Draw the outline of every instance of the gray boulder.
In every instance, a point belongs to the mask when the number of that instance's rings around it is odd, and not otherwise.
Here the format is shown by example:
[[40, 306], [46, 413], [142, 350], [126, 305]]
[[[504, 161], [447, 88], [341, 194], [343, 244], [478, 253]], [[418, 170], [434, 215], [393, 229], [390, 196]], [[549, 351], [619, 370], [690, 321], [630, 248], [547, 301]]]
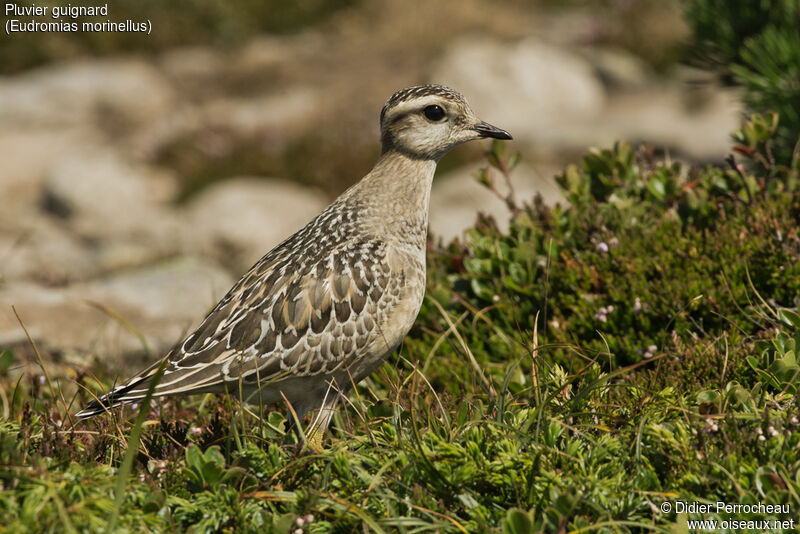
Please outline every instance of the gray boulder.
[[98, 147], [74, 154], [53, 166], [45, 179], [42, 204], [54, 215], [62, 219], [64, 225], [82, 237], [95, 240], [116, 239], [136, 239], [147, 242], [149, 246], [164, 247], [175, 241], [176, 222], [168, 203], [175, 196], [176, 184], [172, 176], [161, 170], [131, 163], [109, 148]]
[[324, 195], [316, 190], [283, 180], [241, 177], [223, 181], [208, 188], [195, 197], [187, 207], [186, 243], [199, 251], [215, 256], [238, 272], [244, 271], [268, 251], [304, 225], [320, 212], [328, 203]]
[[129, 355], [147, 349], [154, 357], [161, 354], [179, 340], [184, 333], [197, 324], [231, 285], [234, 280], [225, 271], [206, 260], [186, 258], [120, 274], [103, 279], [61, 288], [49, 288], [26, 282], [0, 287], [0, 347], [26, 344], [26, 337], [12, 310], [15, 306], [29, 332], [42, 349], [66, 354], [85, 363], [96, 357], [111, 365], [136, 366], [141, 362], [128, 360]]
[[106, 60], [86, 60], [51, 65], [13, 77], [0, 79], [0, 123], [30, 127], [47, 127], [84, 124], [100, 117], [106, 122], [112, 117], [130, 123], [143, 123], [168, 112], [175, 99], [172, 89], [161, 73], [146, 61], [135, 59], [114, 58]]

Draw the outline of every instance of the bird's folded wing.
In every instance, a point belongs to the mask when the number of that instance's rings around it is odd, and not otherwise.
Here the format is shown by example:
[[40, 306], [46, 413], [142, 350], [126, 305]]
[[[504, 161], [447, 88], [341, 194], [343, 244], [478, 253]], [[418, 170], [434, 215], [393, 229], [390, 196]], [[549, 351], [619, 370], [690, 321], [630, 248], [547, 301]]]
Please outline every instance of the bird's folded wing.
[[[390, 278], [384, 242], [372, 240], [342, 243], [330, 252], [301, 260], [277, 253], [266, 256], [232, 289], [208, 315], [197, 329], [170, 353], [164, 373], [154, 391], [155, 396], [211, 391], [222, 391], [236, 383], [259, 387], [291, 377], [329, 373], [357, 358], [379, 341], [380, 333], [376, 323], [391, 297], [386, 294]], [[159, 367], [157, 363], [118, 387], [103, 399], [105, 404], [128, 402], [144, 397]]]

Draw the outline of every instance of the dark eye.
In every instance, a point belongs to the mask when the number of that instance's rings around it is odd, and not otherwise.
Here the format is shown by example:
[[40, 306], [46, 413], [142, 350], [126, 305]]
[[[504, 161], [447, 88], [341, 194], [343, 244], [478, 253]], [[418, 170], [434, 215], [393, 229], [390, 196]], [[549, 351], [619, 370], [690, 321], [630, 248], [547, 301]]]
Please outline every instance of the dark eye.
[[435, 105], [431, 105], [424, 108], [423, 112], [426, 118], [432, 121], [437, 122], [445, 117], [445, 112], [441, 106]]

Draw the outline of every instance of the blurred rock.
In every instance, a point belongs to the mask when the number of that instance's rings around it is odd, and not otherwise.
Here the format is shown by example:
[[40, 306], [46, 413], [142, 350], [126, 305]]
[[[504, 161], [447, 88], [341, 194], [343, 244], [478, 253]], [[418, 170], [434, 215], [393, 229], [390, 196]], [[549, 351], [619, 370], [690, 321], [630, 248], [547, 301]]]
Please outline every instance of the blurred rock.
[[478, 115], [511, 132], [521, 144], [552, 153], [584, 152], [590, 146], [608, 146], [621, 139], [647, 143], [660, 148], [671, 149], [696, 160], [721, 159], [730, 149], [729, 133], [738, 126], [741, 107], [734, 92], [707, 84], [699, 99], [697, 86], [677, 80], [645, 78], [646, 71], [641, 62], [623, 52], [597, 49], [583, 57], [567, 48], [557, 48], [529, 39], [510, 44], [495, 41], [471, 39], [454, 43], [434, 71], [443, 82], [457, 88], [465, 94]]
[[0, 284], [18, 280], [34, 281], [49, 286], [63, 285], [71, 282], [83, 280], [96, 276], [101, 272], [101, 267], [91, 246], [64, 228], [52, 219], [34, 214], [9, 218], [0, 213]]
[[595, 47], [590, 47], [579, 50], [588, 60], [603, 83], [609, 88], [622, 90], [641, 89], [650, 84], [654, 76], [652, 70], [643, 60], [624, 50], [619, 49]]
[[150, 162], [157, 160], [160, 152], [171, 143], [181, 140], [203, 129], [203, 123], [197, 105], [184, 103], [171, 110], [171, 112], [145, 124], [130, 133], [120, 144], [122, 149], [127, 153], [139, 160]]
[[205, 260], [185, 258], [152, 267], [113, 276], [103, 280], [56, 289], [43, 287], [29, 283], [19, 283], [0, 288], [0, 345], [6, 346], [26, 343], [25, 335], [10, 306], [15, 306], [32, 337], [43, 349], [84, 358], [87, 364], [93, 356], [113, 365], [131, 365], [124, 356], [144, 350], [145, 344], [155, 357], [166, 351], [193, 326], [198, 324], [234, 281], [225, 271]]
[[100, 120], [106, 123], [111, 119], [134, 123], [146, 122], [168, 112], [175, 98], [172, 89], [161, 74], [150, 64], [143, 60], [115, 58], [106, 60], [88, 60], [52, 65], [25, 73], [12, 78], [0, 79], [0, 123], [20, 125], [27, 128], [72, 125]]
[[187, 241], [202, 251], [216, 256], [239, 272], [248, 268], [266, 253], [317, 215], [329, 203], [324, 195], [318, 191], [286, 181], [251, 177], [242, 177], [227, 180], [208, 188], [195, 197], [187, 207], [188, 213]]
[[249, 97], [216, 97], [192, 106], [184, 105], [133, 133], [127, 140], [131, 150], [145, 159], [150, 159], [166, 146], [177, 142], [184, 143], [188, 141], [206, 157], [219, 157], [227, 153], [238, 143], [260, 142], [263, 150], [278, 154], [289, 142], [308, 134], [313, 128], [324, 100], [320, 92], [306, 87], [293, 87], [264, 95]]
[[165, 52], [161, 58], [159, 64], [169, 79], [184, 90], [203, 93], [219, 89], [217, 82], [221, 74], [225, 72], [228, 65], [225, 54], [211, 47], [195, 46], [193, 47], [183, 47]]
[[176, 223], [172, 211], [167, 204], [175, 194], [176, 183], [169, 174], [145, 166], [132, 164], [110, 149], [97, 148], [72, 155], [55, 165], [45, 179], [42, 203], [46, 210], [53, 215], [62, 219], [64, 225], [83, 237], [95, 240], [113, 238], [126, 238], [144, 240], [151, 246], [159, 247], [168, 246], [175, 241]]
[[[45, 333], [51, 333], [53, 342], [57, 343], [68, 337], [73, 337], [86, 327], [68, 306], [65, 290], [41, 287], [28, 281], [7, 286], [0, 286], [0, 347], [20, 345], [26, 342], [26, 335], [15, 316], [12, 306], [16, 308], [24, 324], [35, 341], [47, 343]], [[56, 322], [61, 326], [57, 328], [52, 328]]]
[[95, 263], [101, 274], [106, 274], [145, 266], [153, 264], [173, 256], [182, 249], [175, 236], [179, 230], [179, 226], [171, 224], [173, 222], [171, 218], [170, 225], [153, 227], [154, 233], [161, 232], [172, 234], [169, 238], [162, 236], [158, 242], [154, 243], [143, 238], [134, 240], [118, 239], [110, 239], [102, 241], [96, 248], [93, 255]]
[[[42, 183], [46, 171], [55, 163], [86, 146], [90, 146], [99, 142], [97, 132], [86, 126], [76, 126], [60, 129], [45, 129], [39, 130], [20, 127], [6, 129], [0, 133], [0, 196], [3, 200], [3, 209], [6, 214], [10, 211], [17, 213], [30, 211], [40, 200]], [[0, 103], [0, 107], [10, 104]]]
[[76, 286], [73, 289], [76, 294], [84, 294], [86, 298], [113, 308], [115, 305], [135, 311], [148, 320], [183, 323], [198, 322], [227, 291], [234, 281], [230, 275], [210, 260], [191, 257], [179, 259]]
[[530, 39], [510, 44], [484, 39], [471, 39], [455, 41], [444, 55], [439, 66], [434, 71], [442, 82], [456, 88], [465, 95], [479, 116], [512, 132], [515, 138], [523, 141], [553, 144], [559, 142], [561, 130], [576, 122], [591, 120], [600, 114], [605, 100], [605, 91], [602, 84], [596, 77], [592, 66], [577, 54]]
[[[435, 179], [431, 195], [429, 227], [435, 238], [442, 238], [446, 243], [454, 238], [462, 236], [464, 230], [474, 225], [478, 212], [493, 216], [501, 229], [508, 229], [510, 213], [506, 203], [484, 186], [475, 180], [474, 175], [484, 164], [479, 164], [457, 169]], [[552, 176], [561, 170], [560, 166], [544, 163], [527, 164], [522, 162], [512, 171], [511, 180], [516, 200], [519, 205], [531, 202], [536, 194], [541, 195], [544, 202], [550, 206], [564, 199]], [[503, 196], [508, 193], [506, 182], [500, 173], [493, 170], [496, 188]]]
[[11, 243], [5, 264], [0, 268], [0, 272], [7, 280], [24, 279], [55, 285], [90, 279], [115, 270], [139, 267], [176, 254], [180, 249], [180, 220], [169, 202], [176, 192], [176, 183], [172, 176], [156, 169], [128, 162], [108, 146], [87, 146], [64, 155], [52, 164], [36, 191], [36, 202], [16, 203], [20, 213], [0, 217], [0, 244]]
[[738, 127], [742, 108], [736, 90], [717, 88], [708, 90], [666, 83], [661, 88], [652, 87], [647, 91], [625, 94], [611, 100], [600, 121], [585, 125], [583, 139], [597, 146], [611, 146], [615, 140], [624, 139], [633, 142], [644, 142], [659, 148], [665, 148], [696, 161], [708, 161], [721, 160], [731, 149], [730, 133]]
[[318, 92], [306, 87], [295, 87], [272, 94], [253, 98], [221, 99], [210, 102], [200, 111], [202, 124], [206, 127], [225, 129], [244, 137], [263, 132], [278, 132], [284, 135], [289, 134], [299, 126], [312, 123], [321, 102]]
[[312, 31], [305, 31], [294, 35], [264, 35], [255, 37], [246, 44], [236, 56], [234, 66], [241, 73], [257, 73], [288, 65], [296, 65], [305, 58], [309, 58], [324, 52], [331, 46], [319, 33]]

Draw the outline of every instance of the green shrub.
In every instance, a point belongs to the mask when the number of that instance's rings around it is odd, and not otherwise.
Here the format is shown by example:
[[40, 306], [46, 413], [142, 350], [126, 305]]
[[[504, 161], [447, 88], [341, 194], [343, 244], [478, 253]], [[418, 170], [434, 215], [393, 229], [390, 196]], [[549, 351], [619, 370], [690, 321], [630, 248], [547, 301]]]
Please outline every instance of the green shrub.
[[744, 89], [743, 99], [751, 112], [762, 113], [773, 111], [779, 114], [781, 123], [774, 140], [773, 152], [777, 160], [787, 164], [797, 157], [797, 150], [800, 139], [800, 69], [800, 0], [727, 1], [723, 0], [686, 0], [686, 17], [694, 33], [693, 56], [701, 66], [715, 68], [725, 80], [741, 85]]
[[748, 356], [747, 362], [764, 385], [771, 388], [780, 393], [796, 394], [800, 380], [800, 367], [797, 360], [800, 349], [800, 315], [790, 310], [781, 309], [776, 312], [789, 330], [786, 334], [778, 332], [772, 340], [760, 342], [757, 346], [759, 356]]
[[[468, 232], [468, 249], [455, 244], [430, 261], [434, 286], [448, 285], [461, 296], [455, 301], [445, 290], [431, 293], [455, 315], [470, 309], [484, 310], [485, 320], [477, 323], [471, 335], [490, 361], [506, 361], [510, 354], [522, 356], [530, 342], [508, 333], [532, 332], [538, 313], [538, 330], [562, 363], [571, 358], [572, 346], [594, 354], [613, 354], [612, 366], [637, 362], [668, 349], [675, 339], [720, 335], [734, 326], [739, 334], [752, 335], [763, 329], [764, 320], [754, 319], [760, 312], [754, 304], [762, 295], [777, 305], [794, 308], [800, 295], [800, 250], [795, 223], [799, 207], [793, 196], [784, 193], [797, 189], [797, 171], [783, 167], [771, 169], [768, 180], [738, 168], [683, 169], [679, 164], [654, 163], [625, 143], [619, 143], [612, 149], [590, 152], [579, 166], [570, 166], [558, 178], [569, 204], [549, 209], [535, 202], [521, 208], [511, 221], [508, 233], [502, 233], [492, 221], [483, 221]], [[426, 305], [421, 316], [432, 331], [446, 331], [440, 312]], [[756, 116], [737, 135], [755, 139], [765, 119]], [[764, 141], [754, 141], [750, 155], [755, 158]], [[453, 273], [451, 265], [463, 265], [460, 273]]]

